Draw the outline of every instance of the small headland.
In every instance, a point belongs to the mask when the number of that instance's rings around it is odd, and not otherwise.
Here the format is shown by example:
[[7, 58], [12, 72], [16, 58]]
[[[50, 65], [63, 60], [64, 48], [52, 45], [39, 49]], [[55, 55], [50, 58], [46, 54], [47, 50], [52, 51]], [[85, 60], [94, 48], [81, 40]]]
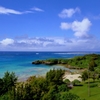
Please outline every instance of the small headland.
[[69, 59], [65, 58], [67, 59], [63, 58], [65, 59], [60, 58], [62, 59], [56, 59], [50, 58], [52, 59], [39, 60], [33, 61], [32, 64], [36, 64], [36, 65], [40, 64], [49, 65], [52, 67], [52, 65], [64, 66], [65, 67], [73, 70], [73, 69], [77, 70], [77, 74], [78, 73], [84, 72], [83, 71], [88, 69], [90, 65], [90, 69], [91, 69], [95, 70], [99, 68], [100, 64], [99, 66], [100, 62], [100, 55], [98, 54], [87, 54], [83, 56], [76, 56], [72, 58]]

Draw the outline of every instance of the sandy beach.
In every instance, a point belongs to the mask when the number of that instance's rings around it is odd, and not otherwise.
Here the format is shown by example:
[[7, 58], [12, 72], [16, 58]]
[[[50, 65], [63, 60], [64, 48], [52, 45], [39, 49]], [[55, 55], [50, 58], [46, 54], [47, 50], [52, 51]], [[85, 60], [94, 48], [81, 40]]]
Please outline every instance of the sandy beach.
[[67, 73], [66, 71], [63, 77], [64, 81], [65, 79], [69, 79], [71, 82], [75, 80], [76, 79], [80, 81], [82, 81], [81, 77], [80, 79], [81, 75], [82, 74], [72, 74], [72, 73], [67, 71]]

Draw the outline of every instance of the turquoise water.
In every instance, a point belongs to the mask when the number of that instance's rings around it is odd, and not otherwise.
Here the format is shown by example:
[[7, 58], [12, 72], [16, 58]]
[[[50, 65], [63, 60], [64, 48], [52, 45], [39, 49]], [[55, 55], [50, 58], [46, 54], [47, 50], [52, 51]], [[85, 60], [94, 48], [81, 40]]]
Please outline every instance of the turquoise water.
[[[39, 65], [34, 65], [33, 66], [32, 61], [43, 59], [56, 58], [71, 58], [75, 56], [87, 54], [88, 53], [87, 52], [4, 52], [0, 52], [0, 77], [4, 77], [3, 76], [6, 71], [12, 72], [16, 72], [14, 73], [18, 76], [19, 80], [23, 79], [23, 80], [28, 78], [29, 76], [34, 75], [38, 76], [41, 75], [45, 75], [45, 73], [51, 69], [56, 68], [54, 69], [58, 69], [60, 68], [68, 70], [68, 69], [65, 68], [61, 66], [55, 66]], [[93, 53], [92, 52], [88, 52], [89, 53]]]

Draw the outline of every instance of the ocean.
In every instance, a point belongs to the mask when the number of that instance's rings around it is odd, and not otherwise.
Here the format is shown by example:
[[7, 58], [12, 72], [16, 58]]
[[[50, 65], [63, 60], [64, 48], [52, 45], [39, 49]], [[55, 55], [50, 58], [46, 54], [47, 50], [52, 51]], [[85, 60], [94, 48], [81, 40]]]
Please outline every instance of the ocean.
[[18, 76], [18, 79], [21, 80], [26, 80], [28, 77], [33, 75], [38, 76], [45, 75], [47, 71], [48, 72], [51, 69], [61, 69], [70, 70], [64, 67], [65, 66], [61, 66], [53, 65], [55, 66], [41, 65], [43, 64], [39, 65], [34, 65], [33, 66], [32, 61], [39, 60], [47, 59], [52, 58], [67, 58], [67, 59], [77, 56], [79, 56], [91, 53], [96, 53], [94, 52], [9, 52], [1, 51], [0, 54], [0, 75], [1, 79], [3, 77], [5, 72], [7, 71], [10, 72], [15, 72], [16, 76]]

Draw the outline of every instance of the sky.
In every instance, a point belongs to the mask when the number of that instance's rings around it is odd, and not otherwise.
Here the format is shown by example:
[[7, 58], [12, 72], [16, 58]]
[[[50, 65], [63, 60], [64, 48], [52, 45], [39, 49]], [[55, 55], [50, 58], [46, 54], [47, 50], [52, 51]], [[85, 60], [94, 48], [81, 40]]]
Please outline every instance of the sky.
[[100, 51], [100, 0], [0, 0], [0, 51]]

